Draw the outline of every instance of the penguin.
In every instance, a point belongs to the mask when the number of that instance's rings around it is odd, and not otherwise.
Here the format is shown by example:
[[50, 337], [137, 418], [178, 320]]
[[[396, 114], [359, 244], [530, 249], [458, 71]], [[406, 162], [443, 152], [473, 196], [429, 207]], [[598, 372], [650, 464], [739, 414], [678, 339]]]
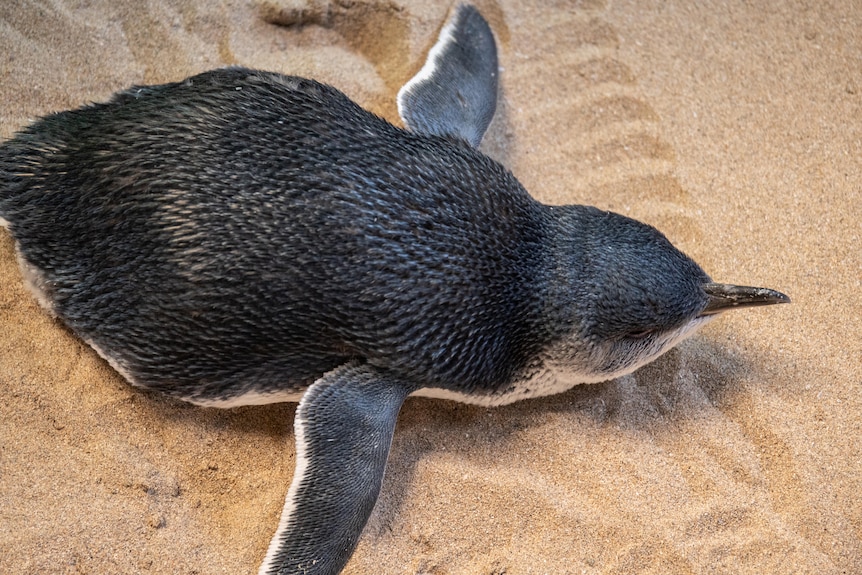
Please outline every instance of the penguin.
[[397, 95], [404, 130], [362, 109], [337, 89], [309, 79], [238, 67], [213, 70], [170, 84], [131, 87], [105, 102], [43, 117], [0, 146], [0, 221], [13, 238], [24, 280], [41, 305], [87, 343], [130, 383], [203, 406], [224, 408], [298, 400], [295, 422], [296, 467], [278, 526], [259, 571], [260, 575], [338, 574], [348, 561], [378, 496], [398, 412], [408, 395], [426, 395], [491, 406], [562, 392], [576, 385], [613, 379], [647, 364], [726, 310], [790, 302], [787, 296], [774, 290], [717, 283], [650, 225], [610, 212], [582, 205], [548, 206], [535, 201], [508, 170], [476, 149], [494, 114], [497, 92], [497, 54], [492, 30], [474, 6], [457, 6], [422, 69]]

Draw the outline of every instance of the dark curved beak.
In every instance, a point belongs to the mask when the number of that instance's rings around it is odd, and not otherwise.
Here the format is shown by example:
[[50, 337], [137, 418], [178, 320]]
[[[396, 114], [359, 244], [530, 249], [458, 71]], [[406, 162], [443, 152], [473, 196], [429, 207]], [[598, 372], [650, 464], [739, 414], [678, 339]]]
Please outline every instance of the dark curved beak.
[[701, 316], [717, 314], [730, 309], [760, 306], [792, 302], [788, 296], [777, 291], [765, 288], [752, 287], [715, 283], [705, 283], [703, 288], [709, 299], [705, 309], [701, 312]]

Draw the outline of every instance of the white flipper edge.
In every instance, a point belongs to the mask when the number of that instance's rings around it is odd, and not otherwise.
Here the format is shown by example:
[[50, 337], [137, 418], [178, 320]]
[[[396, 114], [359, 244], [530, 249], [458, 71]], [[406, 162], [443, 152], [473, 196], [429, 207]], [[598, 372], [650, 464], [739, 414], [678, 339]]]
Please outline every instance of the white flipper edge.
[[498, 66], [496, 44], [490, 27], [475, 7], [461, 3], [442, 29], [436, 43], [429, 52], [425, 63], [418, 73], [402, 87], [397, 96], [399, 114], [406, 127], [412, 131], [423, 134], [460, 137], [477, 148], [489, 125], [496, 109]]
[[372, 367], [351, 363], [329, 372], [311, 386], [302, 398], [295, 417], [296, 467], [279, 524], [259, 571], [259, 575], [336, 575], [349, 560], [379, 494], [397, 415], [404, 400], [414, 388], [384, 375]]

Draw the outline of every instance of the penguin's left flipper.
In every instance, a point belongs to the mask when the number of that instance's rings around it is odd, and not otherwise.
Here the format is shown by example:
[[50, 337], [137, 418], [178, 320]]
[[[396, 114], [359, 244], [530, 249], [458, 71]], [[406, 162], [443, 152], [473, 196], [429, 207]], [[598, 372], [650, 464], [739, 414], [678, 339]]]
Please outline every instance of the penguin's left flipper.
[[488, 24], [475, 7], [461, 3], [442, 29], [437, 42], [432, 48], [422, 69], [402, 87], [397, 96], [399, 114], [406, 127], [415, 133], [459, 137], [477, 148], [489, 125], [496, 109], [498, 70], [497, 50], [493, 34]]
[[296, 466], [278, 528], [259, 571], [259, 575], [333, 575], [339, 573], [350, 557], [379, 494], [398, 413], [405, 399], [414, 388], [370, 366], [351, 363], [329, 372], [308, 388], [299, 404], [294, 422], [296, 441]]

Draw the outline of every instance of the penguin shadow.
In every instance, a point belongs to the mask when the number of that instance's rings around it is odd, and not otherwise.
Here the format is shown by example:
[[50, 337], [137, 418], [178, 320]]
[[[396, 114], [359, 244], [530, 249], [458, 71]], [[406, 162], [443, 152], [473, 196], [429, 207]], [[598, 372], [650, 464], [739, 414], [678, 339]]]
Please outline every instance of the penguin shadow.
[[[263, 0], [257, 4], [258, 16], [267, 24], [293, 32], [316, 27], [336, 32], [349, 49], [371, 64], [384, 85], [383, 92], [365, 94], [361, 102], [363, 106], [397, 125], [401, 124], [396, 103], [396, 96], [401, 87], [421, 69], [432, 46], [437, 42], [440, 31], [448, 19], [448, 13], [455, 6], [443, 3], [433, 6], [436, 16], [426, 21], [419, 20], [403, 7], [386, 0], [363, 2], [347, 2], [336, 0], [324, 0], [299, 4], [279, 2], [275, 0]], [[506, 104], [502, 84], [498, 85], [498, 104], [496, 113], [483, 141], [482, 151], [504, 164], [507, 159], [507, 134], [512, 135], [508, 125]], [[490, 24], [499, 45], [508, 44], [509, 33], [502, 10], [495, 0], [480, 0], [473, 3]]]
[[[239, 436], [253, 436], [283, 439], [288, 440], [293, 433], [293, 422], [298, 404], [286, 402], [259, 406], [244, 406], [225, 409], [201, 407], [184, 401], [167, 396], [157, 391], [135, 388], [133, 392], [141, 397], [139, 404], [142, 410], [148, 412], [146, 416], [158, 420], [162, 420], [184, 427], [197, 427], [202, 433], [227, 432]], [[118, 385], [128, 385], [121, 380]]]
[[[194, 436], [207, 446], [222, 438], [230, 437], [231, 441], [258, 449], [265, 445], [279, 446], [284, 451], [293, 451], [293, 424], [298, 404], [286, 402], [255, 406], [243, 406], [225, 409], [203, 407], [172, 397], [151, 389], [132, 387], [117, 373], [110, 382], [123, 400], [134, 404], [138, 424], [143, 425], [147, 422], [158, 421], [162, 427], [175, 430], [186, 436]], [[274, 452], [273, 461], [278, 456]]]
[[[423, 459], [453, 456], [466, 467], [480, 470], [497, 468], [501, 455], [525, 448], [543, 449], [534, 436], [550, 421], [577, 435], [588, 434], [597, 428], [606, 428], [622, 437], [634, 435], [662, 436], [673, 431], [687, 420], [692, 420], [734, 401], [734, 395], [740, 390], [739, 381], [756, 370], [753, 362], [728, 351], [718, 344], [702, 337], [684, 343], [630, 375], [603, 383], [579, 385], [562, 394], [527, 400], [500, 407], [484, 407], [427, 398], [410, 398], [400, 412], [383, 488], [377, 506], [365, 530], [374, 537], [383, 537], [392, 530], [409, 497]], [[525, 454], [524, 466], [530, 466], [532, 457]], [[459, 481], [460, 475], [455, 471], [451, 481]]]
[[312, 27], [320, 27], [336, 32], [350, 50], [358, 54], [372, 65], [385, 85], [384, 94], [371, 94], [371, 101], [363, 102], [371, 111], [390, 119], [398, 118], [395, 95], [402, 84], [409, 78], [411, 63], [403, 56], [409, 53], [409, 39], [410, 25], [409, 16], [402, 7], [387, 1], [358, 2], [330, 1], [323, 0], [305, 3], [281, 3], [274, 0], [263, 0], [257, 5], [259, 17], [266, 23], [289, 30], [298, 31]]
[[[136, 463], [125, 465], [120, 484], [153, 484], [153, 489], [132, 489], [131, 494], [137, 497], [158, 498], [161, 484], [172, 486], [164, 500], [159, 502], [170, 516], [187, 517], [201, 507], [209, 526], [235, 525], [239, 518], [255, 512], [260, 518], [251, 534], [257, 546], [251, 556], [257, 558], [262, 553], [282, 510], [284, 498], [295, 470], [296, 456], [294, 421], [298, 403], [284, 403], [223, 409], [200, 407], [147, 389], [132, 389], [118, 377], [116, 383], [130, 418], [124, 425], [127, 446], [123, 452], [133, 461], [140, 441], [157, 445], [158, 452], [170, 454], [169, 463], [144, 473], [148, 469]], [[151, 458], [151, 448], [147, 447], [139, 459]], [[217, 529], [211, 536], [226, 536]]]
[[498, 85], [498, 95], [496, 111], [480, 145], [478, 150], [506, 167], [511, 159], [512, 145], [515, 135], [511, 122], [510, 113], [510, 104], [505, 95], [506, 88], [501, 81]]
[[[383, 486], [378, 501], [365, 530], [366, 536], [379, 540], [393, 533], [411, 495], [415, 494], [416, 482], [424, 461], [453, 458], [468, 468], [488, 469], [500, 464], [496, 454], [511, 453], [537, 441], [534, 436], [549, 420], [568, 421], [567, 427], [585, 433], [601, 426], [623, 436], [634, 434], [660, 435], [673, 430], [680, 422], [701, 416], [705, 411], [733, 401], [739, 379], [755, 370], [752, 363], [706, 338], [687, 341], [631, 375], [604, 383], [579, 385], [565, 393], [522, 401], [502, 407], [484, 407], [443, 400], [417, 397], [408, 399], [399, 415]], [[159, 421], [205, 443], [229, 441], [233, 444], [250, 446], [262, 454], [271, 453], [270, 461], [284, 465], [284, 481], [270, 487], [273, 492], [285, 493], [294, 470], [295, 448], [293, 427], [297, 404], [289, 403], [221, 409], [205, 409], [147, 390], [131, 390], [123, 381], [117, 381], [134, 399], [142, 421]], [[240, 460], [223, 460], [224, 450], [212, 455], [212, 468], [188, 471], [208, 476], [196, 488], [204, 499], [219, 490], [242, 465]], [[277, 514], [281, 500], [281, 495], [271, 501], [272, 512]], [[197, 448], [206, 460], [207, 446]], [[453, 475], [452, 481], [458, 481], [461, 475]]]

